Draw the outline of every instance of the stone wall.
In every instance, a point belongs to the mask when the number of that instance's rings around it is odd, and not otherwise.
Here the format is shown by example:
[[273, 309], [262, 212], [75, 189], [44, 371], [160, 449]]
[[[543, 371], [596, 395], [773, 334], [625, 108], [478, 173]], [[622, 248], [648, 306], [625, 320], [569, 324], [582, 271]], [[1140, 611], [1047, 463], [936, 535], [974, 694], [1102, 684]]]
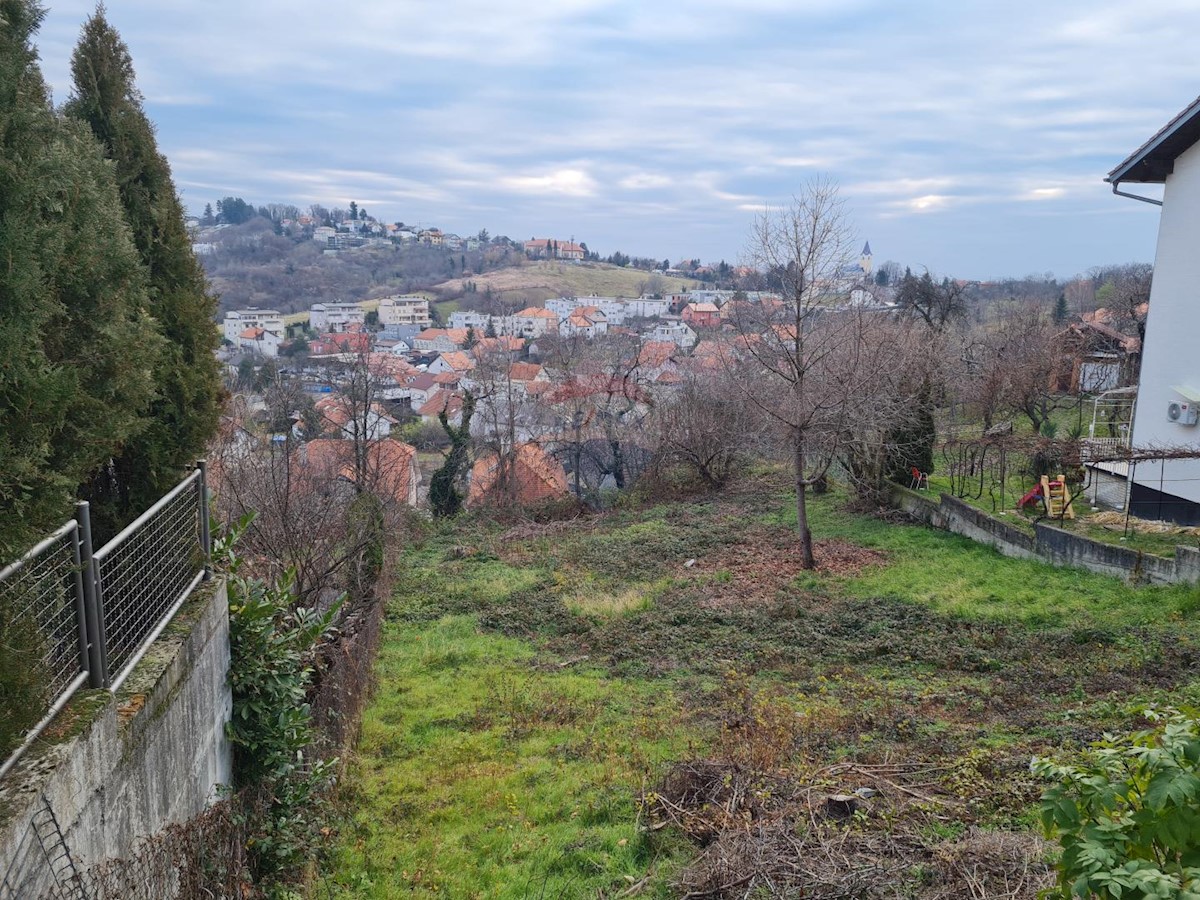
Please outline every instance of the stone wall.
[[1036, 523], [1034, 536], [947, 494], [933, 496], [893, 484], [891, 492], [893, 504], [924, 524], [965, 536], [994, 548], [1004, 555], [1018, 558], [1037, 559], [1056, 565], [1073, 567], [1135, 581], [1158, 583], [1195, 583], [1200, 581], [1200, 550], [1177, 545], [1175, 558], [1165, 558], [1124, 547], [1098, 541], [1043, 523]]
[[65, 851], [80, 868], [111, 858], [129, 856], [135, 840], [200, 814], [231, 776], [231, 751], [224, 732], [233, 706], [227, 678], [229, 663], [229, 624], [224, 580], [200, 586], [139, 664], [116, 696], [97, 690], [79, 695], [48, 729], [47, 734], [0, 783], [0, 877], [17, 898], [39, 898], [53, 891], [56, 874], [46, 857]]

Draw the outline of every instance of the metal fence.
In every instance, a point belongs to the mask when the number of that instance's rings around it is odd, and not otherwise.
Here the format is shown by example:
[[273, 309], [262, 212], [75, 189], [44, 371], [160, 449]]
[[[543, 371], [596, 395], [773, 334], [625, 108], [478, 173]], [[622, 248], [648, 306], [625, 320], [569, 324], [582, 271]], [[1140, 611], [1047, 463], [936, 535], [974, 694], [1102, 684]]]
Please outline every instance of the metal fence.
[[0, 573], [0, 649], [15, 672], [28, 673], [21, 686], [22, 697], [4, 699], [0, 715], [32, 717], [30, 709], [12, 709], [16, 703], [33, 704], [32, 714], [43, 713], [0, 767], [1, 779], [72, 697], [84, 684], [116, 692], [195, 587], [207, 576], [211, 548], [205, 464], [202, 460], [191, 474], [105, 545], [93, 552], [88, 503], [77, 504], [75, 521], [67, 522]]

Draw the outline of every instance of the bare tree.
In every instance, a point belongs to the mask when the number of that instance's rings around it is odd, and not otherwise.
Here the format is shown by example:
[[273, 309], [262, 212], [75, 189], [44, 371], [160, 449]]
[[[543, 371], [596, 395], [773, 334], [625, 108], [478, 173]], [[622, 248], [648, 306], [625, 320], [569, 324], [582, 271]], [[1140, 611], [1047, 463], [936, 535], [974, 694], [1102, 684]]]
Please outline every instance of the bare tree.
[[998, 417], [1006, 414], [1025, 415], [1034, 430], [1040, 432], [1064, 403], [1064, 398], [1056, 392], [1054, 374], [1059, 365], [1056, 329], [1042, 304], [1029, 302], [1019, 305], [1011, 305], [999, 313], [996, 323], [976, 328], [964, 344], [961, 377], [957, 380], [956, 395], [987, 431]]
[[490, 492], [492, 499], [515, 505], [518, 499], [520, 486], [515, 477], [518, 451], [524, 445], [538, 440], [548, 427], [541, 406], [529, 395], [529, 384], [541, 367], [533, 363], [516, 361], [506, 344], [476, 352], [476, 365], [464, 383], [476, 399], [475, 412], [472, 422], [472, 437], [477, 448], [496, 456], [495, 482]]
[[835, 184], [818, 179], [805, 186], [786, 208], [766, 211], [756, 220], [748, 253], [751, 263], [769, 274], [784, 296], [781, 308], [758, 304], [740, 306], [733, 320], [741, 338], [743, 366], [739, 367], [739, 384], [743, 394], [782, 429], [794, 469], [797, 516], [803, 567], [815, 566], [806, 495], [811, 486], [824, 479], [839, 450], [852, 409], [849, 401], [866, 387], [872, 373], [863, 371], [858, 338], [870, 313], [846, 305], [849, 291], [842, 274], [853, 254], [853, 237]]
[[834, 361], [853, 362], [867, 378], [857, 379], [852, 375], [846, 380], [859, 383], [862, 389], [848, 395], [845, 432], [840, 440], [843, 469], [860, 499], [879, 504], [887, 477], [903, 474], [906, 481], [911, 467], [930, 472], [935, 438], [934, 395], [943, 383], [946, 336], [930, 329], [920, 320], [883, 315], [866, 318], [855, 335], [856, 350], [837, 354]]
[[1113, 317], [1109, 324], [1126, 334], [1134, 334], [1144, 343], [1147, 311], [1153, 276], [1153, 265], [1146, 263], [1131, 263], [1092, 270], [1093, 283], [1097, 285], [1096, 294], [1097, 302], [1112, 311]]
[[582, 495], [584, 488], [597, 489], [610, 477], [616, 489], [623, 489], [634, 481], [644, 468], [649, 452], [639, 435], [653, 405], [641, 363], [642, 340], [634, 335], [611, 333], [592, 339], [561, 338], [548, 347], [547, 364], [553, 371], [554, 388], [546, 396], [546, 400], [558, 413], [560, 427], [568, 436], [576, 495]]
[[735, 385], [732, 373], [722, 368], [714, 371], [692, 370], [684, 375], [681, 383], [670, 396], [656, 407], [651, 426], [659, 444], [659, 452], [668, 459], [686, 465], [711, 489], [721, 489], [744, 460], [761, 449], [766, 439], [767, 422], [757, 407], [747, 402]]
[[295, 593], [298, 605], [314, 606], [340, 592], [347, 582], [353, 564], [367, 544], [367, 537], [351, 528], [353, 494], [345, 489], [338, 467], [319, 463], [309, 466], [299, 443], [289, 438], [279, 441], [238, 440], [238, 433], [223, 428], [222, 438], [212, 450], [213, 480], [221, 518], [229, 523], [251, 512], [256, 518], [242, 540], [249, 559], [267, 575], [278, 578], [287, 568], [295, 571]]
[[965, 317], [966, 309], [963, 286], [959, 283], [948, 278], [936, 280], [927, 269], [920, 277], [913, 276], [907, 269], [896, 292], [896, 304], [905, 312], [923, 321], [929, 328], [939, 332], [945, 331], [952, 322]]

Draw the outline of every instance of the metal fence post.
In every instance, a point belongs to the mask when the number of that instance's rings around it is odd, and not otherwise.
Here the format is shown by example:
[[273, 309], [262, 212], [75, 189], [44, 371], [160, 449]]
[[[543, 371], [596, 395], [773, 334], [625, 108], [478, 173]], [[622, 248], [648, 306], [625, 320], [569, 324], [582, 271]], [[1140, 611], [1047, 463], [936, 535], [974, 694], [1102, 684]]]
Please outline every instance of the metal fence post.
[[84, 612], [87, 634], [89, 683], [92, 688], [102, 688], [108, 685], [107, 654], [103, 616], [103, 604], [99, 589], [93, 550], [90, 516], [90, 505], [86, 500], [76, 503], [76, 519], [79, 525], [78, 544], [79, 548]]
[[78, 638], [80, 671], [92, 672], [92, 666], [88, 628], [88, 616], [86, 611], [85, 586], [81, 548], [81, 526], [77, 519], [74, 532], [71, 536], [73, 569], [73, 585], [75, 616]]
[[204, 558], [204, 580], [208, 581], [211, 577], [211, 555], [212, 551], [211, 540], [209, 502], [207, 484], [207, 463], [206, 459], [199, 459], [196, 464], [199, 472], [198, 485], [199, 509], [199, 522], [201, 547]]

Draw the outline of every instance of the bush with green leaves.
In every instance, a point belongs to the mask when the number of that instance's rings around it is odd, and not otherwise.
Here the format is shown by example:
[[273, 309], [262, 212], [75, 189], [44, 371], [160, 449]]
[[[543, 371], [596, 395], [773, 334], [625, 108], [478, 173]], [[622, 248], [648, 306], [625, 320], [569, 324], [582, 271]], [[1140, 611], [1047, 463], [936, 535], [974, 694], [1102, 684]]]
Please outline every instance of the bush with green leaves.
[[317, 644], [330, 636], [339, 603], [324, 613], [296, 606], [293, 590], [294, 573], [289, 570], [277, 585], [239, 574], [243, 561], [233, 548], [238, 536], [249, 526], [253, 516], [245, 516], [215, 543], [214, 553], [228, 576], [231, 659], [229, 678], [233, 696], [233, 711], [226, 732], [234, 748], [234, 786], [253, 799], [247, 808], [255, 820], [249, 845], [255, 876], [260, 879], [286, 878], [308, 859], [320, 841], [322, 795], [333, 782], [336, 760], [316, 760], [306, 755], [314, 740], [311, 709], [305, 697], [313, 674], [313, 651]]
[[1200, 721], [1195, 710], [1149, 709], [1143, 714], [1155, 727], [1123, 737], [1104, 736], [1078, 764], [1067, 765], [1036, 757], [1032, 765], [1034, 773], [1057, 783], [1042, 796], [1041, 818], [1048, 836], [1057, 836], [1062, 847], [1057, 888], [1045, 895], [1056, 898], [1098, 898], [1102, 900], [1141, 900], [1145, 898], [1170, 898], [1174, 900], [1200, 900]]

